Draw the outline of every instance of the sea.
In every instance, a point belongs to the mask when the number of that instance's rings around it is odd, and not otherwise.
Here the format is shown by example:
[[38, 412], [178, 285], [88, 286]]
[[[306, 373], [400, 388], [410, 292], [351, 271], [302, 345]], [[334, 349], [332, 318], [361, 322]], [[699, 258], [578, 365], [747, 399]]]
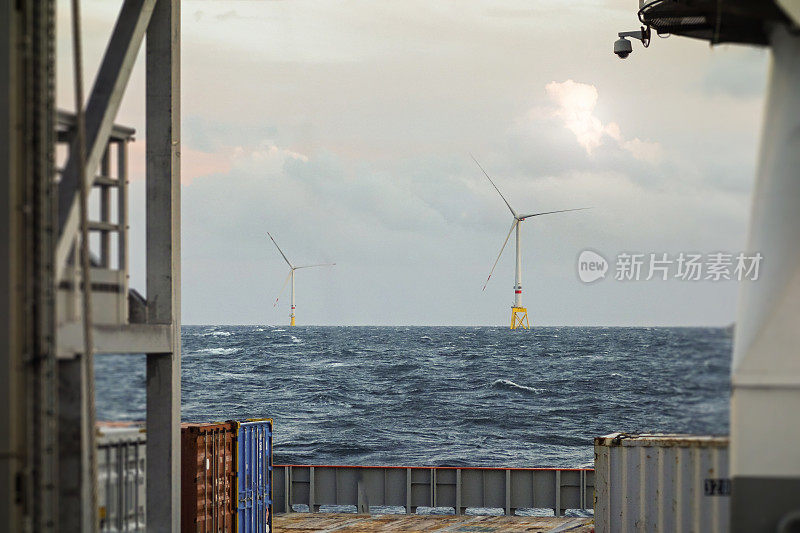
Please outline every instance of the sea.
[[[591, 467], [593, 463], [593, 437], [616, 432], [653, 432], [721, 434], [728, 433], [732, 333], [725, 328], [545, 327], [511, 331], [506, 327], [345, 327], [221, 326], [182, 327], [182, 419], [195, 422], [268, 417], [274, 419], [274, 464], [535, 467]], [[97, 413], [100, 420], [143, 420], [145, 415], [145, 355], [98, 355], [95, 359]]]

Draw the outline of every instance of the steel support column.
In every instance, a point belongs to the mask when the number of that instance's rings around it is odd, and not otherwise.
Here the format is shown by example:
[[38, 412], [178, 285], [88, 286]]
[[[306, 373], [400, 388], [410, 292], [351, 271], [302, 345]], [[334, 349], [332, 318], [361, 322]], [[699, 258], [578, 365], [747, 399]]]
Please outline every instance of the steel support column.
[[14, 531], [28, 529], [50, 531], [55, 529], [57, 508], [56, 375], [54, 341], [54, 302], [52, 221], [55, 124], [54, 97], [55, 62], [54, 45], [55, 24], [53, 0], [0, 0], [0, 250], [4, 263], [0, 268], [0, 395], [0, 423], [5, 426], [0, 442], [0, 530]]
[[0, 531], [14, 531], [21, 527], [25, 511], [20, 490], [22, 484], [28, 481], [24, 476], [26, 440], [24, 378], [22, 369], [23, 321], [23, 297], [20, 277], [23, 271], [22, 234], [22, 213], [17, 207], [22, 204], [21, 173], [23, 138], [20, 127], [22, 122], [21, 111], [23, 89], [19, 75], [19, 45], [22, 14], [15, 0], [0, 0], [0, 257], [7, 258], [0, 263], [0, 351], [0, 425], [6, 429], [0, 433]]
[[93, 518], [90, 513], [90, 495], [92, 481], [89, 463], [89, 432], [87, 412], [88, 408], [88, 390], [85, 378], [85, 357], [80, 355], [68, 360], [62, 360], [58, 362], [59, 384], [59, 413], [58, 426], [59, 448], [59, 510], [58, 521], [60, 530], [77, 532], [90, 531]]
[[157, 0], [147, 31], [146, 50], [146, 187], [147, 294], [148, 320], [151, 324], [165, 324], [173, 327], [172, 351], [164, 353], [149, 353], [147, 359], [147, 432], [148, 436], [147, 489], [147, 530], [179, 532], [180, 528], [180, 296], [180, 7], [180, 0]]

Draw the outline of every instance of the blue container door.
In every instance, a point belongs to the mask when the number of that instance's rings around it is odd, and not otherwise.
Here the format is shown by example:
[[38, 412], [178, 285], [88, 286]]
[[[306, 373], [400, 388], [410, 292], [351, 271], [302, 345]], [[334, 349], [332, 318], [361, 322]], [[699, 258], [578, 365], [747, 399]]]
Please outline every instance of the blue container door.
[[272, 461], [272, 426], [270, 421], [239, 422], [237, 441], [238, 469], [237, 483], [238, 495], [238, 531], [242, 533], [267, 533], [271, 531], [272, 517], [270, 512], [272, 501], [271, 495]]

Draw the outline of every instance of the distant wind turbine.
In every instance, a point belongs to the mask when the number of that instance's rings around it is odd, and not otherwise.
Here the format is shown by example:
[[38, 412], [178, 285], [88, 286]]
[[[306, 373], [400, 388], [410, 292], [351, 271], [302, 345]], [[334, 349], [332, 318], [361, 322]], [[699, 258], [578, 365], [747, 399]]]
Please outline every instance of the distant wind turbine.
[[520, 327], [527, 329], [529, 328], [527, 309], [523, 307], [522, 302], [521, 267], [521, 255], [520, 224], [525, 220], [532, 217], [565, 212], [592, 209], [588, 207], [568, 209], [520, 215], [515, 211], [485, 170], [475, 158], [470, 154], [472, 158], [504, 201], [513, 216], [513, 221], [511, 227], [484, 285], [483, 288], [484, 291], [502, 254], [512, 232], [516, 229], [516, 252], [515, 281], [514, 290], [515, 294], [514, 305], [512, 306], [511, 325], [511, 329], [516, 329]]
[[294, 275], [296, 270], [307, 268], [327, 266], [333, 266], [337, 263], [313, 264], [311, 265], [295, 266], [291, 263], [280, 248], [275, 240], [269, 232], [266, 232], [276, 247], [283, 258], [290, 267], [290, 271], [273, 305], [273, 307], [277, 306], [278, 301], [291, 277], [291, 303], [290, 326], [295, 326], [295, 286]]

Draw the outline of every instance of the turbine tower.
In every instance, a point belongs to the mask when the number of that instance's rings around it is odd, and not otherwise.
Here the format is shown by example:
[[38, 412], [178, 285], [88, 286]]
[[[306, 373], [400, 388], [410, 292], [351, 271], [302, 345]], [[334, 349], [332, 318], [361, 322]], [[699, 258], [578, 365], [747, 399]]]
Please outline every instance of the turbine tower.
[[521, 262], [521, 251], [520, 226], [523, 221], [529, 218], [543, 215], [589, 209], [591, 208], [577, 208], [520, 215], [515, 211], [485, 170], [475, 158], [471, 156], [475, 162], [506, 204], [513, 217], [513, 222], [505, 240], [483, 287], [484, 291], [488, 283], [510, 237], [512, 232], [516, 230], [516, 259], [515, 266], [514, 303], [512, 307], [511, 322], [510, 329], [516, 329], [520, 327], [524, 329], [529, 329], [527, 310], [522, 303]]
[[282, 251], [275, 240], [269, 232], [267, 232], [268, 235], [277, 248], [279, 252], [290, 268], [289, 273], [273, 305], [273, 307], [277, 306], [278, 301], [290, 279], [291, 279], [291, 303], [290, 326], [295, 326], [295, 279], [294, 275], [296, 270], [306, 268], [326, 266], [334, 266], [335, 263], [316, 264], [299, 266], [294, 266]]

